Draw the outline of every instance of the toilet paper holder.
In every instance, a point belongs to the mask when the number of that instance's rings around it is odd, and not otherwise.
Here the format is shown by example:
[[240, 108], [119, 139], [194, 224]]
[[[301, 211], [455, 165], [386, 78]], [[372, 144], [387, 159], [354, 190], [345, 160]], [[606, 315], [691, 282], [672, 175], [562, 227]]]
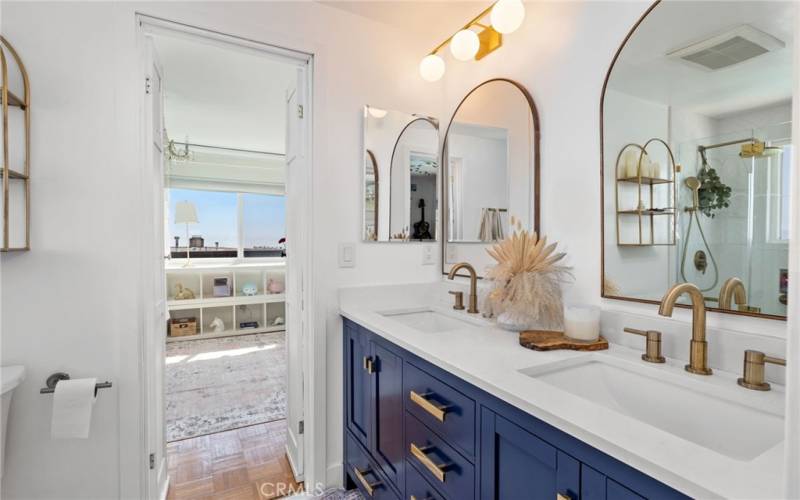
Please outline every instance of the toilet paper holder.
[[[62, 372], [58, 372], [50, 375], [46, 380], [46, 387], [40, 389], [40, 394], [46, 394], [53, 393], [58, 382], [62, 380], [69, 380], [71, 376], [67, 373]], [[97, 394], [97, 390], [105, 388], [112, 388], [112, 383], [107, 381], [105, 382], [97, 383], [95, 386], [95, 397]]]

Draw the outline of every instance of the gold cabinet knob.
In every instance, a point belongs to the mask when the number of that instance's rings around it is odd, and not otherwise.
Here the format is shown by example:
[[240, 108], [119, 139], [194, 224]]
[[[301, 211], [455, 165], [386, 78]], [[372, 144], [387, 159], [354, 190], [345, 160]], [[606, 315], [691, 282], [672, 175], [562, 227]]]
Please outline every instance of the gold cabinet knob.
[[558, 492], [556, 495], [556, 500], [572, 500], [569, 494]]

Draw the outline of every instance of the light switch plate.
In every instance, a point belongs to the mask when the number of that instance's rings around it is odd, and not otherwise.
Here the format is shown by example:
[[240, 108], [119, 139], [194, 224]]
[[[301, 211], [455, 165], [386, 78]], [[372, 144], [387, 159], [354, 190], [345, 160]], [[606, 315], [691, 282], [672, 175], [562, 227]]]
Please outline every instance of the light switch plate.
[[338, 262], [340, 268], [351, 268], [355, 267], [355, 243], [340, 243], [338, 250]]
[[453, 245], [450, 245], [446, 246], [446, 263], [451, 264], [453, 264], [457, 262], [457, 248]]
[[422, 249], [423, 253], [422, 258], [422, 265], [433, 265], [435, 262], [435, 245], [422, 245]]

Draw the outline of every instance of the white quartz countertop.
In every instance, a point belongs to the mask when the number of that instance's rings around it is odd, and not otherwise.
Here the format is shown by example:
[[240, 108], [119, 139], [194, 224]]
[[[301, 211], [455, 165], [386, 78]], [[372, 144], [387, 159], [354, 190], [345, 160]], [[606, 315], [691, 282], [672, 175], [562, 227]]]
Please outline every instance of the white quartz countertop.
[[[732, 498], [765, 499], [782, 497], [783, 473], [783, 446], [782, 442], [749, 461], [737, 460], [674, 435], [646, 423], [567, 392], [557, 387], [523, 374], [519, 370], [545, 365], [556, 361], [585, 356], [608, 356], [641, 363], [657, 376], [660, 371], [671, 377], [688, 377], [697, 382], [698, 376], [683, 371], [685, 360], [668, 359], [664, 365], [647, 364], [640, 360], [641, 351], [613, 344], [608, 351], [594, 352], [557, 351], [539, 352], [520, 347], [517, 333], [499, 329], [487, 320], [452, 309], [446, 305], [448, 285], [436, 283], [344, 288], [340, 290], [340, 314], [395, 344], [510, 404], [662, 482], [694, 498]], [[784, 394], [780, 386], [769, 392], [747, 391], [736, 386], [737, 375], [716, 370], [713, 376], [698, 378], [713, 391], [733, 395], [740, 403], [782, 415]], [[384, 316], [382, 312], [417, 308], [427, 308], [462, 317], [473, 323], [465, 328], [435, 333], [425, 333]]]

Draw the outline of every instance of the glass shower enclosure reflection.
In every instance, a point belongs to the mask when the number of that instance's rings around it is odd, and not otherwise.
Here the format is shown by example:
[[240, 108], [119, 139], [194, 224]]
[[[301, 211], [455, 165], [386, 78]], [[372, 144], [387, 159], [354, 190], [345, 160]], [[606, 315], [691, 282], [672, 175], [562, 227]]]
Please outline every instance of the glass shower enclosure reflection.
[[677, 184], [678, 210], [677, 245], [671, 249], [671, 263], [676, 282], [693, 282], [702, 290], [710, 307], [718, 307], [719, 293], [724, 282], [730, 278], [740, 278], [746, 293], [746, 304], [732, 305], [734, 309], [773, 315], [785, 315], [788, 254], [789, 189], [793, 150], [790, 140], [792, 124], [787, 122], [761, 128], [732, 132], [681, 143], [676, 149], [677, 162], [682, 165]]

